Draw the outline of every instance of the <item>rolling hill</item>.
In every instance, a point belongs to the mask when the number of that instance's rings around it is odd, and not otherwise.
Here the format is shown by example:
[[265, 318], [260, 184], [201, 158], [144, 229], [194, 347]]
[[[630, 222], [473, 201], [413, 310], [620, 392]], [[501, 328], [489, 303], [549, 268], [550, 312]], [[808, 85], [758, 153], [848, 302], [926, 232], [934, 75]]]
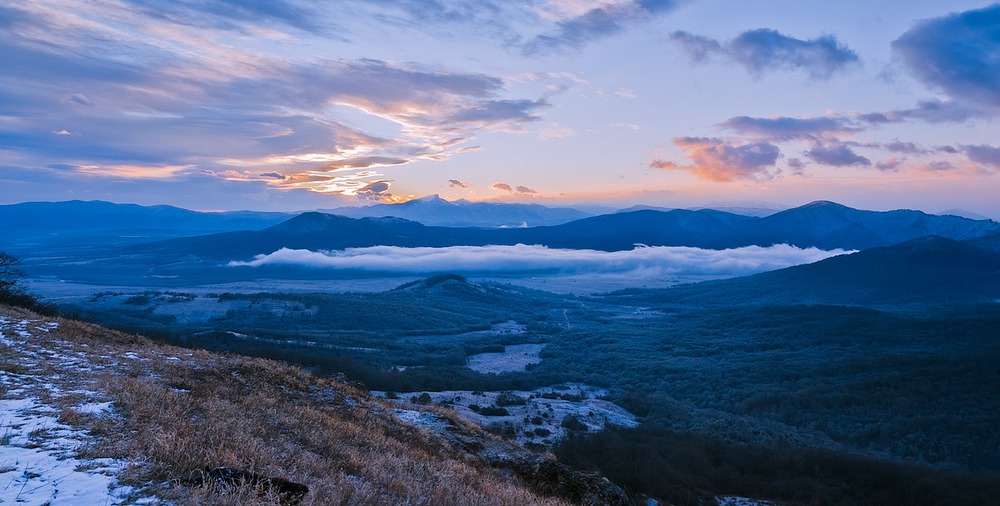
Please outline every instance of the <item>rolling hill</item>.
[[969, 239], [1000, 232], [1000, 224], [989, 220], [972, 220], [951, 215], [939, 216], [911, 210], [899, 210], [880, 212], [859, 210], [828, 201], [817, 201], [803, 206], [787, 210], [756, 220], [744, 222], [726, 238], [715, 243], [715, 247], [736, 247], [750, 244], [765, 245], [783, 243], [803, 247], [858, 249], [892, 245], [920, 237], [936, 235], [957, 240]]
[[650, 302], [713, 305], [752, 303], [757, 304], [830, 304], [884, 306], [911, 304], [940, 304], [990, 302], [1000, 300], [1000, 253], [978, 246], [976, 241], [960, 241], [932, 236], [912, 240], [893, 246], [872, 248], [852, 254], [836, 256], [817, 262], [744, 277], [679, 286], [662, 290], [636, 291], [629, 297]]

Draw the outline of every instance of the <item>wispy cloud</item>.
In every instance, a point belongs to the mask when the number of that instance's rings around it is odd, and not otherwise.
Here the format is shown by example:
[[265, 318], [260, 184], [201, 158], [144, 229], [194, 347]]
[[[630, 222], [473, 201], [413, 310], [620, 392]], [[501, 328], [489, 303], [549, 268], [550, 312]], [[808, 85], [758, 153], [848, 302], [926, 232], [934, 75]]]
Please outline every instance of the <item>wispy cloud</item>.
[[537, 195], [539, 192], [534, 189], [521, 185], [515, 186], [502, 182], [498, 182], [491, 185], [490, 188], [502, 194], [521, 195]]
[[919, 101], [915, 107], [911, 108], [868, 113], [857, 115], [857, 119], [863, 122], [875, 125], [901, 122], [906, 121], [917, 121], [934, 124], [947, 123], [959, 123], [974, 119], [989, 118], [996, 113], [955, 100], [944, 101], [936, 99]]
[[152, 17], [158, 17], [167, 19], [174, 23], [193, 26], [238, 30], [244, 29], [248, 21], [266, 24], [280, 24], [311, 32], [326, 32], [335, 33], [337, 26], [319, 22], [322, 17], [319, 6], [311, 3], [285, 0], [252, 1], [232, 0], [201, 1], [197, 0], [126, 0], [126, 3], [134, 5]]
[[440, 248], [408, 248], [385, 246], [322, 252], [304, 250], [282, 249], [267, 255], [259, 255], [249, 262], [235, 261], [228, 263], [231, 267], [295, 266], [318, 269], [334, 269], [392, 273], [427, 274], [446, 272], [471, 273], [523, 273], [542, 272], [566, 274], [590, 274], [629, 273], [637, 276], [708, 275], [733, 276], [744, 275], [818, 261], [836, 255], [847, 253], [841, 250], [825, 251], [814, 248], [802, 249], [786, 245], [766, 247], [753, 246], [726, 250], [711, 250], [687, 247], [639, 247], [627, 251], [607, 252], [592, 250], [553, 249], [535, 245], [477, 247], [463, 246]]
[[752, 136], [773, 141], [783, 141], [796, 139], [818, 141], [850, 135], [863, 130], [851, 124], [843, 118], [831, 117], [799, 118], [785, 117], [763, 118], [759, 117], [737, 116], [724, 121], [720, 126], [740, 134]]
[[897, 171], [901, 167], [905, 160], [894, 156], [890, 156], [889, 158], [883, 161], [875, 163], [875, 167], [882, 171]]
[[[50, 163], [103, 166], [108, 170], [91, 170], [91, 174], [123, 175], [113, 166], [150, 167], [149, 175], [170, 176], [156, 166], [190, 166], [218, 174], [254, 167], [283, 174], [286, 179], [266, 178], [275, 188], [306, 188], [320, 192], [342, 192], [337, 170], [395, 166], [419, 160], [445, 160], [471, 147], [465, 144], [481, 132], [522, 132], [548, 105], [544, 98], [508, 98], [501, 77], [429, 66], [372, 59], [296, 59], [256, 51], [248, 44], [233, 45], [233, 37], [259, 36], [281, 39], [287, 29], [313, 32], [330, 30], [316, 4], [287, 0], [272, 2], [134, 0], [115, 6], [99, 2], [70, 6], [60, 0], [50, 0], [0, 7], [0, 51], [4, 56], [0, 87], [13, 91], [4, 97], [5, 114], [18, 121], [0, 124], [0, 138], [8, 149]], [[344, 122], [336, 106], [396, 125], [400, 134], [387, 138]]]
[[571, 128], [562, 126], [557, 123], [551, 123], [550, 125], [542, 129], [539, 134], [539, 138], [543, 140], [554, 139], [562, 139], [574, 136], [577, 133]]
[[724, 42], [683, 31], [676, 31], [671, 34], [671, 39], [680, 45], [694, 62], [705, 62], [717, 57], [737, 63], [756, 76], [779, 70], [799, 70], [807, 72], [813, 79], [826, 79], [861, 63], [857, 53], [843, 44], [834, 35], [826, 35], [811, 39], [800, 39], [782, 34], [775, 30], [763, 28], [746, 31], [729, 41]]
[[986, 145], [968, 145], [961, 147], [971, 161], [991, 167], [995, 169], [1000, 169], [1000, 148]]
[[[561, 17], [553, 29], [530, 39], [522, 46], [524, 54], [531, 56], [576, 49], [600, 39], [621, 33], [630, 25], [676, 9], [681, 2], [677, 0], [618, 0], [594, 2], [571, 2], [561, 8], [550, 9], [546, 12]], [[578, 6], [587, 6], [584, 10]]]
[[692, 165], [680, 165], [672, 161], [656, 160], [650, 163], [650, 168], [687, 171], [702, 179], [718, 182], [729, 182], [737, 180], [751, 180], [768, 179], [774, 176], [772, 171], [780, 155], [779, 147], [767, 142], [757, 142], [742, 144], [736, 144], [716, 138], [694, 137], [674, 138], [675, 143], [691, 161]]

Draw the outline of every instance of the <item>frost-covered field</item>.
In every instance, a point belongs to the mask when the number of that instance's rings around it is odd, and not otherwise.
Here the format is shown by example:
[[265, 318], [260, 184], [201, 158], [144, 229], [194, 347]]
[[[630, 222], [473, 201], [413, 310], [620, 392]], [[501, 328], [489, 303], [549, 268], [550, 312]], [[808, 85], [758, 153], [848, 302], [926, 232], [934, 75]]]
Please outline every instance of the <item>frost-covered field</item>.
[[140, 497], [132, 487], [118, 485], [115, 476], [126, 464], [120, 460], [80, 456], [93, 438], [86, 431], [61, 422], [60, 417], [70, 419], [112, 417], [111, 404], [102, 399], [94, 392], [73, 383], [67, 375], [46, 375], [47, 382], [38, 382], [35, 373], [43, 371], [42, 361], [57, 363], [59, 367], [75, 369], [86, 368], [88, 364], [79, 353], [64, 349], [59, 353], [39, 348], [32, 340], [33, 333], [47, 333], [57, 328], [55, 323], [42, 324], [29, 320], [14, 320], [0, 315], [0, 402], [0, 503], [60, 506], [84, 506], [114, 504], [145, 504], [149, 502]]
[[636, 416], [614, 403], [601, 399], [607, 392], [603, 389], [581, 384], [572, 383], [528, 391], [493, 392], [471, 391], [454, 391], [428, 392], [422, 401], [420, 395], [406, 394], [406, 404], [414, 400], [428, 404], [442, 404], [452, 409], [465, 419], [477, 425], [506, 435], [523, 444], [549, 447], [573, 431], [584, 431], [593, 432], [603, 430], [607, 424], [622, 427], [635, 427], [639, 425]]

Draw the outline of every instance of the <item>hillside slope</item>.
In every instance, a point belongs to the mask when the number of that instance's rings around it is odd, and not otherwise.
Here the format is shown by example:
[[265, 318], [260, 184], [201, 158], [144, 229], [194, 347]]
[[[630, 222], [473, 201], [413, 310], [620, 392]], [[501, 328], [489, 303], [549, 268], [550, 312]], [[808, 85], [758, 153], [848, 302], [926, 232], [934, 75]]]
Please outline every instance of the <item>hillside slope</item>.
[[[70, 441], [59, 457], [82, 460], [79, 482], [113, 473], [113, 483], [90, 487], [89, 492], [60, 487], [58, 478], [36, 461], [0, 467], [0, 479], [10, 480], [8, 499], [50, 501], [69, 495], [98, 503], [166, 500], [173, 504], [553, 504], [624, 504], [627, 498], [621, 490], [595, 474], [577, 472], [487, 434], [442, 410], [420, 411], [392, 407], [343, 382], [318, 377], [291, 366], [272, 361], [217, 354], [161, 345], [139, 337], [72, 320], [47, 318], [22, 310], [0, 305], [0, 404], [13, 412], [0, 414], [6, 426], [12, 415], [27, 417], [47, 412]], [[3, 444], [20, 445], [17, 450], [42, 452], [56, 444], [45, 440], [52, 427], [26, 434], [28, 444], [9, 436]], [[92, 494], [110, 486], [117, 491], [100, 499]], [[18, 424], [0, 429], [10, 435], [23, 427]], [[282, 493], [294, 484], [299, 494]], [[17, 491], [35, 493], [30, 498]]]
[[658, 290], [628, 292], [627, 296], [637, 301], [711, 305], [752, 303], [761, 304], [824, 304], [886, 306], [912, 304], [944, 304], [989, 302], [1000, 299], [1000, 253], [983, 247], [976, 241], [956, 241], [940, 237], [924, 237], [888, 247], [877, 247], [851, 254], [832, 257], [818, 262], [743, 277], [684, 285]]
[[715, 247], [735, 247], [751, 244], [764, 245], [784, 243], [801, 247], [860, 249], [891, 245], [926, 236], [939, 236], [957, 240], [964, 240], [1000, 232], [1000, 224], [989, 220], [977, 221], [955, 216], [936, 216], [913, 210], [896, 210], [883, 212], [854, 209], [834, 202], [817, 201], [799, 207], [786, 210], [763, 218], [742, 223], [727, 237], [716, 242]]

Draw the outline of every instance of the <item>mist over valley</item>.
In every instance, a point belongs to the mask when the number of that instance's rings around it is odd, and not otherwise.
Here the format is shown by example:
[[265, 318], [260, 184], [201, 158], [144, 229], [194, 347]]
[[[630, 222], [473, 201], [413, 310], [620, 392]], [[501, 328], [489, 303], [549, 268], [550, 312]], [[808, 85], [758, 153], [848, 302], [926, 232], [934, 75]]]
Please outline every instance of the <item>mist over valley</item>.
[[[994, 365], [1000, 354], [1000, 226], [994, 222], [908, 211], [872, 212], [821, 202], [760, 217], [714, 211], [642, 210], [589, 217], [559, 225], [522, 228], [433, 227], [395, 217], [353, 218], [310, 212], [269, 224], [276, 216], [245, 213], [237, 220], [171, 210], [170, 218], [156, 218], [164, 210], [99, 203], [72, 203], [81, 215], [99, 208], [104, 226], [71, 235], [32, 205], [31, 226], [9, 227], [4, 249], [20, 253], [27, 287], [43, 302], [65, 314], [184, 347], [281, 360], [321, 376], [346, 377], [392, 403], [402, 420], [434, 430], [443, 426], [419, 413], [428, 406], [443, 408], [534, 452], [551, 452], [572, 464], [596, 469], [639, 495], [674, 501], [729, 494], [803, 502], [805, 489], [838, 503], [850, 494], [910, 494], [908, 482], [918, 477], [943, 484], [927, 493], [952, 502], [953, 484], [998, 472], [1000, 460], [993, 422], [1000, 410], [991, 393], [1000, 387]], [[842, 469], [862, 465], [886, 484], [877, 492]], [[188, 237], [178, 215], [222, 229]], [[767, 475], [795, 472], [810, 485], [791, 489]], [[724, 469], [738, 461], [749, 470], [742, 481], [726, 481]], [[818, 464], [812, 471], [792, 471], [803, 457]], [[753, 464], [741, 459], [764, 454], [770, 459]], [[696, 490], [681, 487], [689, 479], [699, 484]], [[253, 230], [239, 230], [253, 215]]]

